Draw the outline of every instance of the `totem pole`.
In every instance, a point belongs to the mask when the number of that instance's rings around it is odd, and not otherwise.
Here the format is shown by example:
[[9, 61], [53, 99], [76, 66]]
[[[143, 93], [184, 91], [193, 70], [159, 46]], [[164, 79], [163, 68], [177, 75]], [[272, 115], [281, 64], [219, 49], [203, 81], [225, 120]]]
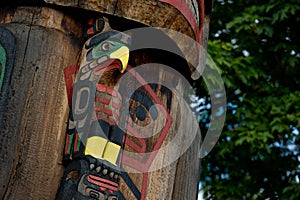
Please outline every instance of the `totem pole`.
[[112, 0], [90, 1], [48, 0], [18, 0], [14, 2], [5, 1], [0, 4], [0, 86], [1, 90], [0, 111], [0, 177], [0, 195], [2, 199], [93, 199], [193, 199], [197, 198], [198, 179], [200, 171], [199, 153], [201, 137], [199, 130], [194, 130], [197, 123], [189, 110], [188, 100], [189, 80], [199, 78], [205, 58], [205, 47], [208, 35], [209, 15], [212, 1], [197, 0], [128, 0], [122, 1]]
[[123, 139], [124, 131], [119, 127], [117, 122], [121, 117], [122, 98], [121, 94], [117, 92], [115, 87], [120, 76], [126, 70], [129, 58], [129, 49], [130, 37], [126, 35], [111, 29], [108, 20], [101, 18], [90, 22], [91, 27], [87, 31], [86, 35], [90, 35], [95, 32], [99, 32], [85, 43], [82, 53], [80, 67], [74, 85], [68, 81], [72, 79], [72, 72], [77, 71], [73, 66], [70, 70], [66, 68], [66, 78], [68, 85], [69, 96], [71, 109], [64, 152], [64, 160], [75, 160], [70, 163], [65, 172], [57, 199], [118, 199], [119, 178], [121, 174], [120, 155], [123, 144]]

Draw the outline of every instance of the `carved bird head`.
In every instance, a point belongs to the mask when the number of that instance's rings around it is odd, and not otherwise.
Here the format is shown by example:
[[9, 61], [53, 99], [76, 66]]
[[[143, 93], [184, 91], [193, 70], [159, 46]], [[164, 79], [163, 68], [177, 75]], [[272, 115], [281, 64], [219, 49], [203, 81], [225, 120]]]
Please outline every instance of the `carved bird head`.
[[114, 86], [120, 76], [126, 69], [128, 63], [129, 57], [129, 49], [128, 47], [131, 41], [129, 36], [121, 32], [116, 31], [110, 28], [108, 23], [105, 18], [102, 19], [104, 20], [103, 27], [103, 31], [97, 34], [88, 40], [85, 44], [82, 55], [84, 55], [81, 59], [81, 65], [79, 73], [81, 73], [83, 77], [82, 80], [89, 78], [89, 79], [93, 81], [100, 80], [97, 82], [110, 86]]
[[87, 52], [86, 58], [88, 62], [94, 61], [96, 60], [99, 65], [111, 65], [109, 64], [116, 62], [114, 61], [119, 61], [120, 67], [120, 72], [122, 73], [124, 72], [126, 68], [128, 63], [129, 55], [128, 41], [124, 41], [127, 39], [125, 34], [123, 34], [119, 32], [113, 31], [109, 31], [96, 36], [96, 37], [91, 38], [90, 43], [85, 46], [89, 49]]

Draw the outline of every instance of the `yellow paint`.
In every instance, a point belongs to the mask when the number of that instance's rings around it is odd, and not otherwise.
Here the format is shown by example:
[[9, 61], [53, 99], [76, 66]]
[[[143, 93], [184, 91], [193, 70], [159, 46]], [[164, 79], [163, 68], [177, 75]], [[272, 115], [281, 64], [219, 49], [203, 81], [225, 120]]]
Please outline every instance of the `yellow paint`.
[[110, 56], [111, 59], [116, 59], [120, 60], [120, 61], [122, 65], [121, 73], [123, 73], [125, 71], [128, 64], [129, 56], [129, 48], [125, 46], [120, 47], [118, 50], [117, 50], [113, 52]]
[[103, 158], [103, 154], [106, 147], [108, 141], [104, 138], [96, 136], [94, 136], [87, 139], [87, 141], [85, 151], [85, 155], [90, 155], [96, 158]]
[[109, 142], [108, 141], [104, 154], [103, 159], [104, 159], [110, 162], [111, 163], [116, 165], [117, 160], [120, 152], [121, 147], [119, 145]]

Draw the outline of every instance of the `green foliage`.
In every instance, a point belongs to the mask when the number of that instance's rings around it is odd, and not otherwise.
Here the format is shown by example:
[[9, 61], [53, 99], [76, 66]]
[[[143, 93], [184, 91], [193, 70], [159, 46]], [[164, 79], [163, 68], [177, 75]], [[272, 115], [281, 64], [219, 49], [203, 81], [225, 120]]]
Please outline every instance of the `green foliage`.
[[[228, 104], [226, 122], [221, 138], [210, 154], [202, 160], [201, 182], [205, 199], [300, 199], [300, 158], [299, 154], [300, 136], [300, 80], [300, 31], [298, 27], [300, 23], [300, 0], [283, 1], [273, 0], [215, 0], [211, 26], [211, 34], [208, 49], [208, 53], [213, 59], [221, 73], [225, 84]], [[203, 89], [203, 83], [197, 83], [196, 88], [199, 96], [209, 102], [209, 98]], [[199, 123], [204, 133], [210, 118], [205, 116]], [[209, 114], [209, 108], [205, 107], [204, 113]]]

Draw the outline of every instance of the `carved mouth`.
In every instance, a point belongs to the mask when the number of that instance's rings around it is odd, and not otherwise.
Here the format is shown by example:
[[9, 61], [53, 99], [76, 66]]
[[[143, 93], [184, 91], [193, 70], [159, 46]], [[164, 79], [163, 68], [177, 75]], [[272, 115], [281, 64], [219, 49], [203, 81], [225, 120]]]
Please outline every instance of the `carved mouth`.
[[120, 71], [121, 71], [122, 65], [121, 67], [121, 62], [118, 60], [109, 60], [97, 66], [93, 71], [95, 75], [102, 75], [106, 72], [117, 69]]

